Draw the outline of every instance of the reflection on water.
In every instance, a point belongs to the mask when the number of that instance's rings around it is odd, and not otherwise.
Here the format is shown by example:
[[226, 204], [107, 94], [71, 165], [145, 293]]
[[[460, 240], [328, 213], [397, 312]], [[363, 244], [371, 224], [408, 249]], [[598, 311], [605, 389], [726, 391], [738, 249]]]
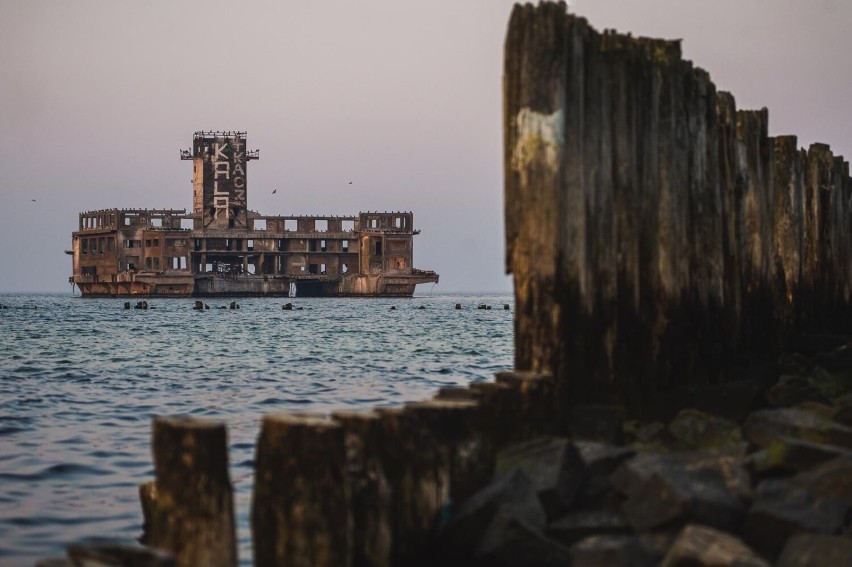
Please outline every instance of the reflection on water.
[[[135, 539], [141, 534], [141, 512], [136, 491], [139, 483], [154, 478], [150, 450], [150, 418], [154, 415], [186, 415], [223, 420], [228, 423], [232, 481], [235, 487], [241, 563], [249, 565], [248, 520], [254, 444], [261, 414], [284, 409], [317, 412], [387, 406], [430, 397], [440, 387], [486, 380], [512, 365], [512, 312], [501, 309], [511, 296], [444, 296], [403, 299], [295, 299], [293, 311], [281, 310], [282, 299], [240, 299], [240, 310], [218, 309], [232, 300], [209, 299], [210, 310], [194, 311], [192, 299], [149, 300], [150, 310], [123, 309], [124, 299], [86, 299], [57, 295], [0, 295], [0, 338], [0, 565], [32, 565], [37, 558], [64, 555], [64, 544], [83, 537], [102, 536]], [[492, 304], [495, 310], [476, 310], [478, 303]]]

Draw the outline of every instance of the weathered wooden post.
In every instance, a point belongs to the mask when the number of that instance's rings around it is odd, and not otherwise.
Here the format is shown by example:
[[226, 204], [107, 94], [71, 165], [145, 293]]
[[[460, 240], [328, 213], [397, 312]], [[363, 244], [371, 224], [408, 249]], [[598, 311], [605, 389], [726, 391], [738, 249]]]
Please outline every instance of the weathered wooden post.
[[579, 404], [625, 405], [642, 414], [661, 393], [687, 395], [734, 374], [738, 355], [772, 357], [792, 334], [803, 330], [826, 331], [844, 324], [852, 298], [852, 247], [849, 236], [852, 181], [847, 163], [823, 144], [812, 144], [806, 153], [796, 151], [794, 137], [769, 138], [767, 110], [737, 110], [732, 95], [718, 92], [707, 73], [681, 58], [680, 43], [594, 31], [583, 18], [568, 14], [564, 2], [514, 7], [505, 46], [504, 105], [504, 151], [507, 269], [514, 277], [516, 300], [516, 369], [553, 372], [563, 409], [570, 411]]
[[409, 408], [377, 408], [380, 418], [381, 457], [383, 469], [387, 477], [391, 493], [391, 519], [392, 531], [391, 564], [396, 565], [420, 565], [429, 562], [424, 552], [432, 530], [436, 528], [440, 512], [449, 499], [449, 469], [435, 437]]
[[144, 544], [172, 552], [178, 566], [194, 566], [231, 567], [237, 565], [237, 558], [232, 489], [228, 473], [227, 432], [223, 423], [191, 418], [154, 417], [153, 422], [153, 435], [152, 450], [154, 460], [156, 480], [140, 487], [145, 525]]
[[341, 425], [327, 418], [295, 413], [276, 413], [263, 416], [256, 452], [255, 479], [251, 516], [255, 566], [345, 567], [351, 564], [351, 541], [352, 525], [347, 477], [344, 430]]
[[390, 488], [381, 463], [381, 444], [379, 416], [375, 411], [363, 412], [335, 412], [331, 416], [343, 426], [347, 456], [347, 467], [352, 513], [352, 555], [353, 567], [391, 567], [391, 499]]

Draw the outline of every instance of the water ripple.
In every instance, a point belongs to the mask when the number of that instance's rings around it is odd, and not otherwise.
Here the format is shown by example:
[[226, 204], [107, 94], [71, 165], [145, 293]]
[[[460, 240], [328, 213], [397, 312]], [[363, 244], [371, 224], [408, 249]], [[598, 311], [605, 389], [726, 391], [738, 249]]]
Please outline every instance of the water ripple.
[[[438, 387], [492, 379], [495, 372], [512, 367], [512, 312], [499, 309], [509, 296], [443, 296], [402, 299], [294, 299], [294, 312], [282, 312], [280, 299], [240, 299], [241, 310], [217, 309], [196, 313], [193, 299], [149, 300], [149, 311], [123, 310], [124, 299], [84, 300], [64, 295], [10, 295], [0, 295], [0, 303], [10, 306], [0, 317], [0, 425], [0, 564], [31, 565], [40, 557], [63, 554], [64, 544], [90, 535], [138, 538], [141, 521], [137, 485], [154, 477], [150, 451], [150, 421], [153, 415], [190, 415], [228, 422], [241, 563], [250, 564], [248, 517], [255, 443], [262, 414], [282, 410], [323, 412], [393, 406], [430, 397]], [[483, 302], [496, 306], [492, 311], [474, 309]]]

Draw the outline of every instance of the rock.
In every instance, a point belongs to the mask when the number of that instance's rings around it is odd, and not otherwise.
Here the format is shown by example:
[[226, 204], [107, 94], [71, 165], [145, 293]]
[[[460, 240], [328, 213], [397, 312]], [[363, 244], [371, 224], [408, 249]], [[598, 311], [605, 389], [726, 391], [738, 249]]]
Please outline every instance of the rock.
[[786, 353], [781, 355], [778, 362], [778, 370], [781, 375], [801, 375], [807, 373], [813, 365], [810, 358], [800, 353], [794, 352], [792, 353]]
[[564, 545], [570, 546], [582, 539], [592, 535], [619, 534], [627, 534], [632, 530], [620, 512], [607, 509], [593, 509], [591, 510], [573, 510], [553, 523], [549, 525], [545, 531], [546, 535]]
[[765, 448], [749, 456], [747, 460], [748, 466], [755, 474], [760, 475], [775, 474], [779, 473], [786, 474], [807, 470], [821, 463], [843, 456], [852, 457], [852, 452], [832, 445], [819, 444], [786, 437], [781, 437], [774, 440]]
[[743, 441], [740, 429], [733, 421], [712, 415], [693, 409], [684, 409], [668, 424], [668, 431], [681, 448], [688, 449], [723, 450], [744, 454], [746, 447]]
[[799, 410], [811, 413], [818, 416], [831, 420], [834, 419], [835, 408], [829, 404], [813, 400], [808, 400], [795, 405], [793, 408]]
[[573, 444], [565, 438], [539, 437], [530, 441], [513, 444], [500, 451], [496, 456], [495, 477], [499, 477], [517, 469], [522, 470], [530, 480], [549, 518], [553, 518], [561, 511], [570, 507], [585, 477], [582, 460]]
[[584, 474], [584, 480], [581, 490], [581, 495], [584, 502], [595, 501], [612, 488], [610, 477], [620, 464], [635, 454], [633, 448], [592, 441], [575, 441], [576, 455], [580, 458], [580, 463], [569, 468], [569, 474]]
[[833, 400], [833, 407], [834, 409], [832, 417], [833, 420], [843, 425], [852, 427], [852, 396], [848, 395], [845, 395]]
[[815, 443], [834, 445], [852, 449], [852, 429], [809, 412], [796, 409], [786, 408], [780, 409], [761, 410], [753, 413], [747, 420], [743, 427], [743, 435], [751, 443], [762, 448], [768, 447], [772, 441], [781, 437], [787, 437]]
[[718, 471], [707, 468], [691, 470], [671, 456], [648, 454], [639, 454], [621, 465], [612, 477], [613, 485], [627, 497], [622, 509], [629, 523], [636, 531], [646, 531], [671, 523], [689, 522], [700, 523], [726, 530], [735, 530], [740, 523], [745, 507], [728, 487], [724, 478]]
[[746, 542], [766, 557], [772, 559], [776, 557], [787, 539], [795, 533], [804, 532], [832, 534], [841, 528], [844, 522], [847, 506], [831, 498], [821, 498], [788, 480], [769, 479], [761, 482], [757, 488], [754, 502], [748, 512], [743, 526], [742, 535]]
[[835, 369], [832, 371], [827, 370], [821, 366], [817, 366], [812, 370], [807, 379], [808, 384], [820, 393], [822, 397], [829, 400], [834, 399], [849, 391], [852, 386], [852, 379], [848, 361], [843, 361], [843, 367], [839, 368], [835, 365]]
[[38, 560], [35, 564], [35, 567], [76, 567], [71, 561], [66, 558], [46, 558]]
[[679, 529], [665, 529], [657, 531], [647, 532], [638, 535], [639, 541], [645, 553], [651, 560], [654, 565], [659, 565], [669, 550], [676, 537], [679, 533]]
[[521, 565], [532, 565], [540, 567], [562, 567], [570, 563], [569, 549], [545, 537], [539, 529], [519, 519], [500, 512], [489, 527], [475, 553], [475, 558], [481, 565], [515, 567]]
[[73, 565], [96, 565], [102, 567], [174, 567], [176, 563], [174, 557], [165, 551], [120, 540], [114, 540], [97, 538], [86, 540], [68, 545], [66, 551], [69, 559]]
[[509, 473], [500, 477], [462, 504], [457, 514], [452, 517], [441, 534], [442, 547], [450, 556], [471, 557], [479, 547], [491, 524], [500, 515], [517, 520], [534, 530], [544, 529], [546, 519], [545, 512], [539, 500], [534, 486], [527, 475], [520, 469], [515, 469]]
[[684, 464], [687, 471], [702, 470], [710, 470], [720, 475], [729, 491], [745, 504], [750, 504], [753, 497], [752, 484], [752, 479], [741, 458], [725, 455], [694, 453], [683, 455], [679, 457]]
[[809, 470], [804, 471], [789, 479], [791, 483], [804, 488], [817, 497], [833, 499], [852, 509], [852, 458], [846, 457], [841, 457], [823, 463]]
[[656, 421], [645, 423], [635, 421], [625, 422], [623, 427], [624, 441], [631, 444], [634, 449], [638, 451], [664, 451], [668, 450], [671, 444], [668, 431], [663, 423]]
[[760, 557], [737, 537], [706, 526], [691, 524], [684, 527], [675, 540], [662, 562], [661, 567], [764, 567], [770, 567], [768, 563]]
[[571, 547], [571, 567], [597, 567], [601, 566], [624, 567], [643, 567], [652, 565], [651, 559], [646, 554], [637, 537], [628, 535], [595, 535], [584, 538]]
[[572, 408], [570, 428], [573, 439], [596, 441], [619, 444], [623, 442], [623, 433], [625, 417], [625, 409], [619, 406], [603, 405], [579, 405]]
[[774, 408], [790, 407], [806, 401], [818, 401], [822, 402], [826, 401], [820, 392], [808, 382], [806, 378], [795, 375], [782, 375], [777, 382], [766, 391], [765, 396], [768, 405]]
[[776, 563], [776, 567], [810, 567], [815, 565], [848, 566], [852, 565], [852, 539], [846, 536], [803, 534], [797, 534], [788, 539]]

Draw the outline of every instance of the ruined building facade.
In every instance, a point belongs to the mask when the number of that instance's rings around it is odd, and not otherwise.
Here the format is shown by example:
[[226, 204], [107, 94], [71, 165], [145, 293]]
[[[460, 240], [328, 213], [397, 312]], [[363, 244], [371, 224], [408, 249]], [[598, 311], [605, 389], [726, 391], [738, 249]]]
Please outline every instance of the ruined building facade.
[[363, 212], [350, 216], [266, 216], [247, 209], [247, 163], [260, 157], [258, 150], [247, 151], [245, 132], [195, 132], [192, 149], [180, 151], [181, 160], [193, 161], [193, 210], [157, 209], [109, 209], [79, 213], [79, 229], [72, 234], [73, 275], [68, 279], [86, 296], [170, 296], [261, 295], [338, 296], [411, 296], [417, 284], [438, 282], [437, 273], [413, 268], [413, 217], [411, 212]]

